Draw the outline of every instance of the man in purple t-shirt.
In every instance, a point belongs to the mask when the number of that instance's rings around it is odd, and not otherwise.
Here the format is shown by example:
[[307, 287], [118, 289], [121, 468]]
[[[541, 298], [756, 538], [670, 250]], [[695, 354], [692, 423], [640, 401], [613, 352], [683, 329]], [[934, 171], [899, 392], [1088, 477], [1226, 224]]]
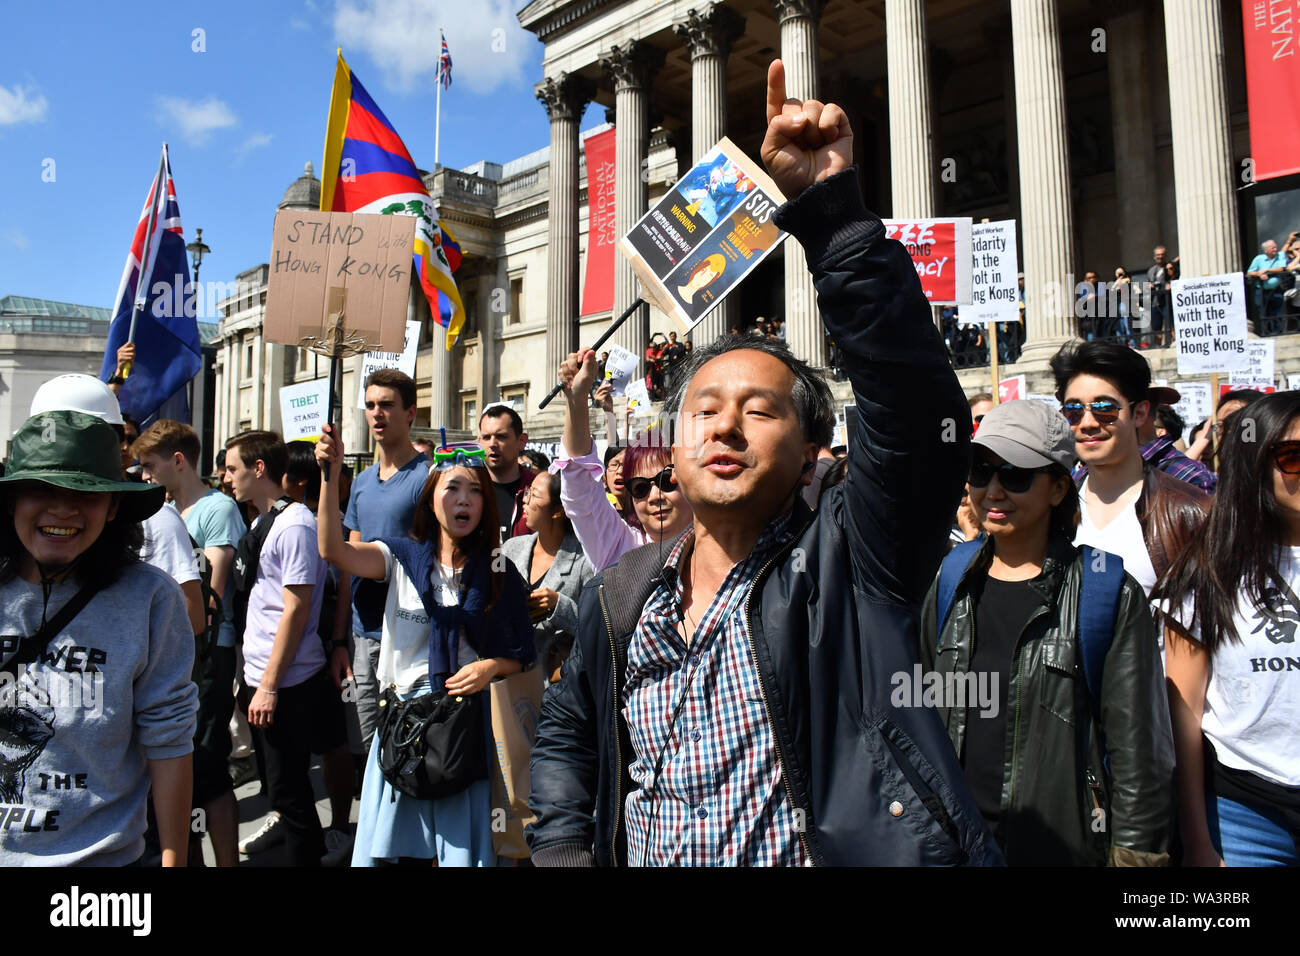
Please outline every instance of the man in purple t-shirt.
[[251, 501], [258, 513], [257, 523], [273, 520], [258, 557], [257, 572], [249, 599], [244, 634], [244, 677], [252, 695], [247, 718], [264, 757], [271, 804], [284, 826], [287, 863], [296, 866], [319, 866], [325, 847], [309, 775], [311, 753], [325, 753], [346, 741], [346, 725], [320, 640], [304, 637], [316, 634], [327, 569], [318, 552], [315, 519], [302, 503], [278, 504], [288, 452], [278, 433], [252, 430], [235, 436], [227, 444], [226, 468], [238, 502]]

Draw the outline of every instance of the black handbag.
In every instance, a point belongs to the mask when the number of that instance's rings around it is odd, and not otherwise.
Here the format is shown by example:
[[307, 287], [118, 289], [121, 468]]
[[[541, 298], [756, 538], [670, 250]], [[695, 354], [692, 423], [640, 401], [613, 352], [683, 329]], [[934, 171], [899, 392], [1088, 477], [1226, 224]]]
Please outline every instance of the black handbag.
[[487, 751], [482, 701], [479, 694], [452, 697], [442, 690], [402, 701], [391, 687], [383, 690], [379, 703], [379, 744], [378, 763], [383, 776], [396, 791], [421, 799], [436, 799], [462, 792], [475, 782], [488, 778]]

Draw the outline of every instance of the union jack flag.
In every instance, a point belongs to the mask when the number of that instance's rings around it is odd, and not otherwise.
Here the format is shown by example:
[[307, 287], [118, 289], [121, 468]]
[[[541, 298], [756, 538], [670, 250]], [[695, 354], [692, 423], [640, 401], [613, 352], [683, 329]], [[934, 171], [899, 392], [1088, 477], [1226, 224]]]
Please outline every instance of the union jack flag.
[[452, 63], [451, 57], [445, 36], [440, 29], [441, 43], [441, 50], [439, 62], [438, 78], [441, 83], [444, 90], [449, 89], [452, 81], [451, 77]]

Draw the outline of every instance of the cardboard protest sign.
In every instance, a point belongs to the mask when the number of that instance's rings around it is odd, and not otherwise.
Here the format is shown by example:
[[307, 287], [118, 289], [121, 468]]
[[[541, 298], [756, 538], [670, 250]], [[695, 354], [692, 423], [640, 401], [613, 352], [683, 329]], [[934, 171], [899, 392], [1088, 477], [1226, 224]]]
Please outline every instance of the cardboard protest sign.
[[279, 391], [282, 429], [284, 441], [289, 442], [301, 439], [318, 440], [323, 432], [323, 427], [327, 422], [329, 381], [326, 377], [282, 387]]
[[1060, 403], [1056, 396], [1052, 394], [1034, 393], [1030, 393], [1024, 396], [1027, 400], [1038, 401], [1052, 406], [1054, 409], [1059, 408]]
[[611, 382], [614, 395], [623, 395], [638, 367], [639, 357], [630, 351], [617, 345], [609, 347], [609, 352], [605, 366], [605, 380]]
[[416, 219], [410, 216], [337, 213], [302, 210], [281, 210], [275, 219], [263, 333], [265, 341], [314, 348], [328, 355], [335, 337], [331, 316], [341, 308], [344, 316], [343, 332], [338, 343], [343, 353], [375, 350], [400, 351], [403, 346], [412, 263], [412, 246]]
[[1172, 384], [1180, 394], [1180, 401], [1173, 406], [1186, 425], [1184, 436], [1185, 441], [1194, 426], [1204, 421], [1210, 416], [1212, 409], [1210, 384], [1206, 382], [1176, 382]]
[[1229, 379], [1230, 388], [1252, 388], [1268, 392], [1275, 392], [1275, 340], [1271, 338], [1265, 339], [1252, 339], [1247, 341], [1247, 353], [1249, 364], [1246, 368], [1231, 373]]
[[964, 305], [959, 311], [959, 322], [964, 325], [976, 324], [1017, 322], [1021, 320], [1018, 299], [1018, 262], [1015, 225], [1014, 220], [984, 223], [973, 223], [971, 227], [971, 286], [970, 305]]
[[1246, 349], [1247, 327], [1245, 290], [1241, 272], [1178, 280], [1171, 282], [1173, 303], [1178, 372], [1182, 374], [1229, 372], [1245, 368], [1250, 364]]
[[1286, 377], [1287, 383], [1287, 390], [1295, 390], [1300, 389], [1300, 374], [1294, 373], [1288, 373]]
[[904, 245], [912, 259], [926, 297], [933, 304], [955, 304], [966, 306], [972, 302], [972, 219], [968, 217], [938, 219], [883, 219], [887, 237], [897, 240]]
[[667, 194], [617, 243], [620, 251], [629, 258], [647, 296], [665, 313], [674, 316], [688, 332], [748, 275], [787, 236], [771, 221], [776, 208], [786, 200], [769, 176], [726, 137], [705, 154]]
[[374, 371], [383, 368], [396, 368], [414, 380], [421, 327], [420, 321], [407, 321], [405, 329], [405, 337], [403, 350], [399, 352], [368, 352], [363, 355], [359, 378], [358, 408], [365, 409], [365, 382]]

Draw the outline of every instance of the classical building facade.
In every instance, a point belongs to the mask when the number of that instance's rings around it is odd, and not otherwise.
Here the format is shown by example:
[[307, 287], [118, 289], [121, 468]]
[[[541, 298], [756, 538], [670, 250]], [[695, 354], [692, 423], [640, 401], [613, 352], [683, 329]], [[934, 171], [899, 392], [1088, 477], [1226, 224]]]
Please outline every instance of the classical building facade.
[[[451, 352], [426, 310], [417, 370], [420, 428], [473, 429], [485, 403], [515, 402], [534, 437], [554, 437], [561, 423], [556, 409], [536, 410], [562, 356], [593, 338], [637, 297], [634, 275], [618, 258], [612, 311], [578, 317], [587, 246], [587, 175], [581, 118], [590, 103], [600, 104], [615, 130], [616, 229], [622, 235], [694, 160], [724, 134], [756, 158], [765, 128], [765, 76], [771, 58], [785, 60], [789, 95], [835, 101], [845, 108], [855, 131], [854, 156], [867, 205], [885, 217], [961, 216], [1016, 220], [1028, 315], [1023, 354], [1004, 374], [1026, 373], [1031, 393], [1047, 391], [1047, 358], [1076, 332], [1074, 282], [1090, 269], [1107, 279], [1119, 265], [1140, 276], [1158, 243], [1167, 246], [1187, 277], [1240, 270], [1257, 244], [1253, 191], [1237, 191], [1249, 151], [1240, 0], [533, 0], [517, 17], [546, 46], [536, 96], [550, 119], [549, 145], [515, 160], [426, 173], [424, 181], [466, 253], [457, 278], [470, 318]], [[240, 274], [248, 289], [228, 302], [219, 355], [218, 428], [279, 424], [274, 388], [314, 370], [309, 358], [259, 340], [266, 267]], [[795, 354], [824, 367], [827, 351], [802, 250], [789, 241], [693, 333], [698, 343], [759, 315], [782, 317]], [[652, 335], [676, 326], [645, 305], [617, 338], [639, 355]], [[310, 170], [286, 192], [283, 207], [315, 208], [320, 188]], [[365, 423], [353, 408], [344, 424], [349, 447], [364, 452]], [[1173, 379], [1175, 358], [1169, 348], [1147, 352], [1158, 376]], [[970, 393], [988, 385], [988, 369], [959, 372]], [[345, 406], [354, 406], [358, 382], [345, 381]], [[1297, 350], [1279, 341], [1279, 371]]]

